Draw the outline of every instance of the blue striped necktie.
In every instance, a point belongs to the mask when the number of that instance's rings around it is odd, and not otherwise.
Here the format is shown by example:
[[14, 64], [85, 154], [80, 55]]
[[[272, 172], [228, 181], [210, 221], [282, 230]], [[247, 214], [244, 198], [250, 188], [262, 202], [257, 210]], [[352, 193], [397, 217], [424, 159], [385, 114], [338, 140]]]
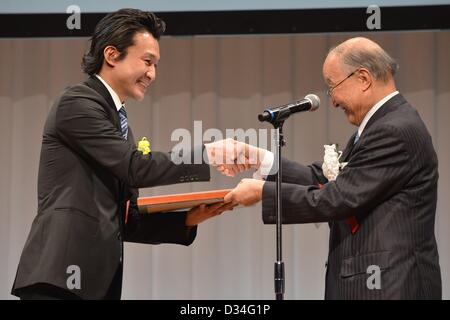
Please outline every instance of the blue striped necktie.
[[123, 105], [119, 110], [120, 123], [121, 125], [122, 134], [125, 140], [127, 139], [128, 129], [127, 113]]

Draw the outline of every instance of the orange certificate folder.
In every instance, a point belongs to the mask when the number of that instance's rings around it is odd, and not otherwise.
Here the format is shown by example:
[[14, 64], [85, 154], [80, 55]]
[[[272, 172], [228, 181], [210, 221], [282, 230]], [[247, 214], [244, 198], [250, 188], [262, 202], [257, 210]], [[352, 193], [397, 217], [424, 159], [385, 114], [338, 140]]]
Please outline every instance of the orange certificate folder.
[[217, 190], [200, 192], [196, 192], [149, 197], [141, 197], [136, 200], [139, 208], [140, 213], [151, 213], [173, 211], [183, 209], [189, 209], [201, 204], [210, 204], [222, 202], [226, 194], [230, 192], [233, 189], [225, 189], [221, 190]]

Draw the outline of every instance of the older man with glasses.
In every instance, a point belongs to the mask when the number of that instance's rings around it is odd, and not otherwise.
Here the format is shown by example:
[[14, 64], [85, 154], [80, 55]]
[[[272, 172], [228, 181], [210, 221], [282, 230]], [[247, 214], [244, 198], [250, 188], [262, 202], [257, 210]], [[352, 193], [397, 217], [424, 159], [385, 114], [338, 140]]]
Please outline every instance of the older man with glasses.
[[[306, 166], [283, 158], [282, 206], [284, 223], [330, 222], [330, 235], [325, 294], [325, 299], [441, 299], [442, 293], [439, 260], [434, 230], [437, 195], [438, 167], [437, 158], [429, 132], [417, 112], [396, 89], [394, 77], [398, 65], [378, 44], [366, 38], [353, 38], [342, 43], [330, 51], [323, 65], [323, 76], [329, 88], [327, 92], [334, 107], [343, 109], [350, 123], [358, 127], [346, 146], [341, 158], [347, 164], [333, 181], [328, 180], [319, 162]], [[264, 180], [243, 179], [235, 189], [226, 196], [225, 200], [234, 203], [250, 205], [262, 200], [262, 214], [264, 223], [275, 223], [276, 189], [275, 176], [269, 174]], [[272, 166], [273, 155], [268, 151], [258, 148], [258, 154], [265, 153], [255, 168], [266, 171]], [[257, 148], [242, 143], [237, 145], [238, 153], [249, 154]], [[241, 171], [242, 167], [228, 165], [221, 168], [224, 173], [233, 173]], [[349, 218], [356, 224], [349, 224]]]

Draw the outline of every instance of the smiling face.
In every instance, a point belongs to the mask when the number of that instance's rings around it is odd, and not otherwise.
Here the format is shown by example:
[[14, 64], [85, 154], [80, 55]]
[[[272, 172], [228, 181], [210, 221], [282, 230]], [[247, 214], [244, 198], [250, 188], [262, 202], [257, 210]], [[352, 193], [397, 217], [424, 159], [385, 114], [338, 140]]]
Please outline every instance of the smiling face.
[[139, 101], [143, 100], [150, 83], [154, 81], [156, 77], [156, 67], [160, 58], [159, 43], [149, 32], [142, 31], [135, 34], [133, 38], [134, 44], [128, 47], [125, 57], [120, 60], [119, 53], [114, 47], [109, 47], [105, 48], [104, 52], [106, 68], [104, 67], [100, 73], [119, 96], [123, 103], [128, 97]]
[[333, 88], [330, 93], [331, 102], [334, 107], [343, 109], [350, 123], [359, 126], [368, 110], [367, 100], [365, 98], [365, 94], [367, 85], [361, 77], [363, 71], [355, 68], [354, 70], [348, 70], [344, 68], [336, 55], [330, 54], [325, 61], [323, 68], [323, 77], [329, 88]]

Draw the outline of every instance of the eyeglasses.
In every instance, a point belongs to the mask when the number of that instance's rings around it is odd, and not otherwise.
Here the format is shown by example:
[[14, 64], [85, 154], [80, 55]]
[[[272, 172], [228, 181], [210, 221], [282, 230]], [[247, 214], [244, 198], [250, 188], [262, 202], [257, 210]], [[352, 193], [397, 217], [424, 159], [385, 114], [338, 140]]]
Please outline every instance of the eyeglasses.
[[359, 68], [357, 69], [351, 73], [346, 77], [335, 85], [331, 87], [328, 88], [327, 92], [326, 92], [328, 96], [331, 96], [332, 91], [346, 80], [356, 73], [359, 69]]

